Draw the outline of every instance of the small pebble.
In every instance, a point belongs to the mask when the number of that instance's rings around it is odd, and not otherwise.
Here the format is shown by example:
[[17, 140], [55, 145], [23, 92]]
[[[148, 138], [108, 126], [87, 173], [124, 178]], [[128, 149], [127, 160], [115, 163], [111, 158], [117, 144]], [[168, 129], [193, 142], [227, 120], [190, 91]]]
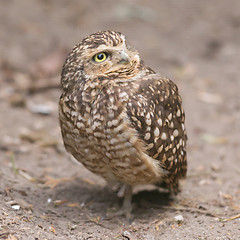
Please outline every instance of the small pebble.
[[11, 207], [15, 210], [19, 210], [20, 209], [20, 205], [12, 205]]
[[78, 227], [76, 226], [78, 225], [69, 223], [68, 225], [68, 229], [71, 230], [71, 231], [76, 229]]
[[174, 218], [175, 221], [179, 224], [181, 224], [182, 223], [184, 219], [182, 215], [176, 215]]
[[124, 231], [122, 234], [123, 237], [125, 237], [129, 238], [131, 234], [127, 231]]

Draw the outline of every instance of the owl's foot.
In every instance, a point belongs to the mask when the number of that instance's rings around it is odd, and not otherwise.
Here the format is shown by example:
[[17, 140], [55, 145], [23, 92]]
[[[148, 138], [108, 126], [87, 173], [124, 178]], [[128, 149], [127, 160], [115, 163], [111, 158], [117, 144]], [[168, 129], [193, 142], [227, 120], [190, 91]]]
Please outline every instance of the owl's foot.
[[[120, 210], [116, 212], [107, 215], [111, 218], [118, 216], [122, 216], [122, 215], [126, 217], [127, 221], [130, 222], [132, 221], [132, 213], [131, 215], [132, 209], [132, 202], [131, 204], [132, 198], [132, 193], [133, 187], [129, 185], [123, 185], [118, 193], [118, 195], [124, 195], [123, 204]], [[123, 192], [124, 190], [124, 194]]]

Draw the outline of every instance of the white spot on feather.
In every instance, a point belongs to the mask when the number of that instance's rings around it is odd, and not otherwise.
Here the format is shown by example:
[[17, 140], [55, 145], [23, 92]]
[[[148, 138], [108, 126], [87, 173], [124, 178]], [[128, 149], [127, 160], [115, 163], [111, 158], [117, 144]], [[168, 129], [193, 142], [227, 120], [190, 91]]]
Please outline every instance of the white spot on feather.
[[158, 137], [160, 133], [159, 128], [156, 127], [154, 131], [154, 135], [157, 137]]
[[151, 124], [151, 120], [152, 119], [148, 118], [145, 120], [146, 124], [150, 126]]
[[75, 111], [72, 111], [71, 114], [73, 116], [77, 116], [79, 114]]
[[157, 122], [161, 127], [162, 125], [162, 119], [160, 117], [157, 121]]
[[151, 135], [148, 131], [145, 135], [144, 139], [147, 140], [149, 140], [151, 136]]
[[148, 146], [148, 150], [149, 149], [153, 147], [154, 145], [155, 144], [151, 143], [149, 144], [148, 144], [147, 148]]
[[171, 122], [172, 117], [172, 113], [171, 113], [168, 115], [168, 118]]
[[179, 133], [177, 129], [176, 128], [173, 132], [173, 134], [176, 138], [177, 137]]
[[167, 136], [165, 132], [164, 131], [161, 135], [161, 139], [164, 140], [168, 139], [167, 138]]
[[123, 98], [128, 95], [127, 94], [126, 92], [121, 92], [120, 94], [119, 92], [119, 97], [122, 98]]
[[180, 109], [179, 108], [176, 114], [177, 117], [180, 117], [181, 113]]

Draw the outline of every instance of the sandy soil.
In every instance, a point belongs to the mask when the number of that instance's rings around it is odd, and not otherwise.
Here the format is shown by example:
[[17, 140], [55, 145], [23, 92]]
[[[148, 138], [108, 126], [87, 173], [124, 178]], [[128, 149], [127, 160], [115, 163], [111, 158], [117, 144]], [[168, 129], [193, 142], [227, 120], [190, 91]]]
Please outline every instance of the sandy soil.
[[[11, 0], [2, 2], [0, 10], [0, 190], [0, 239], [18, 240], [71, 239], [139, 239], [239, 239], [240, 233], [240, 103], [239, 91], [240, 87], [240, 13], [240, 0], [228, 0], [196, 1], [190, 0], [112, 1], [108, 0], [80, 1]], [[104, 181], [73, 162], [64, 150], [58, 125], [57, 104], [60, 93], [59, 83], [61, 67], [68, 51], [79, 41], [90, 33], [104, 29], [113, 29], [123, 32], [127, 37], [129, 42], [139, 50], [144, 61], [155, 70], [172, 79], [178, 84], [185, 106], [189, 139], [188, 146], [188, 176], [182, 185], [182, 192], [174, 199], [170, 199], [166, 193], [149, 187], [136, 190], [133, 201], [134, 205], [134, 220], [131, 225], [122, 217], [111, 219], [106, 218], [106, 213], [118, 209], [121, 203], [114, 192], [107, 188]], [[175, 221], [178, 215], [183, 216], [183, 221]]]

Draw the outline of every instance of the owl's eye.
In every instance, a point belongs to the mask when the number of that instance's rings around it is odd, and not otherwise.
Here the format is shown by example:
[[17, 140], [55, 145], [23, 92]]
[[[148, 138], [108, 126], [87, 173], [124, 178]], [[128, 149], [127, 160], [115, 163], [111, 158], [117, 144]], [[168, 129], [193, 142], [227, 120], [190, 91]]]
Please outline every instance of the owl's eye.
[[104, 52], [100, 52], [102, 53], [99, 53], [93, 56], [93, 60], [98, 63], [105, 61], [108, 57], [108, 53]]

